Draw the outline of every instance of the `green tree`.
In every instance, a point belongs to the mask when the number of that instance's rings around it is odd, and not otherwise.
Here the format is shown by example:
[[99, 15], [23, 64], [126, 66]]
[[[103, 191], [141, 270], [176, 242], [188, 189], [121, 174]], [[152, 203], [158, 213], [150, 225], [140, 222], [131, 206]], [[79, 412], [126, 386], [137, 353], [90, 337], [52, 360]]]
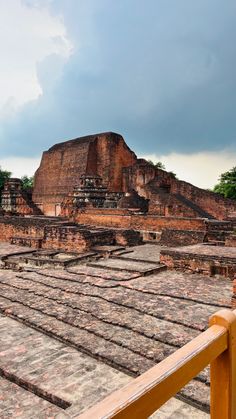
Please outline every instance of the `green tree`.
[[33, 186], [34, 177], [29, 177], [26, 175], [25, 175], [21, 177], [22, 185], [22, 187], [24, 190], [32, 188]]
[[[164, 164], [160, 161], [156, 163], [155, 164], [152, 160], [148, 160], [148, 163], [155, 167], [156, 168], [163, 170], [166, 170], [166, 168]], [[170, 171], [168, 172], [173, 178], [178, 179], [176, 175], [173, 171]]]
[[11, 172], [6, 170], [2, 170], [0, 166], [0, 195], [2, 191], [4, 186], [5, 181], [11, 177]]
[[214, 192], [216, 192], [222, 195], [226, 198], [236, 199], [236, 166], [230, 170], [224, 173], [222, 173], [219, 179], [219, 183], [214, 187]]
[[168, 172], [173, 178], [178, 179], [176, 173], [172, 172], [174, 171], [170, 171]]
[[165, 165], [161, 162], [160, 161], [156, 163], [155, 164], [152, 160], [148, 160], [148, 164], [149, 163], [152, 165], [156, 168], [158, 168], [162, 170], [166, 170]]

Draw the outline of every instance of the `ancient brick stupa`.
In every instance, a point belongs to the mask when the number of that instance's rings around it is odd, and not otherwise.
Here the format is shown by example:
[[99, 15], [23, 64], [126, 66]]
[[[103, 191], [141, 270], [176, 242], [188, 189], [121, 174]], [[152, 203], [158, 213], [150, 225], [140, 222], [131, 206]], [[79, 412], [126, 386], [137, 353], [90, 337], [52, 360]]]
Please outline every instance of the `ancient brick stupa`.
[[[186, 182], [176, 179], [173, 174], [158, 168], [143, 159], [138, 159], [134, 152], [130, 150], [121, 135], [109, 132], [79, 138], [57, 144], [43, 153], [40, 166], [36, 172], [33, 196], [33, 201], [45, 215], [60, 215], [62, 206], [65, 214], [70, 212], [65, 205], [71, 205], [75, 201], [82, 206], [86, 203], [99, 207], [115, 207], [122, 194], [129, 194], [120, 202], [122, 209], [127, 203], [127, 207], [136, 206], [141, 197], [149, 200], [149, 205], [145, 209], [149, 213], [160, 216], [166, 216], [214, 219], [222, 220], [227, 219], [236, 209], [235, 201], [228, 200], [217, 194], [196, 187]], [[126, 199], [131, 194], [135, 199]], [[87, 185], [92, 182], [92, 186]], [[82, 185], [83, 180], [86, 184]]]
[[114, 133], [101, 133], [103, 134], [92, 135], [56, 144], [43, 154], [40, 166], [35, 175], [35, 183], [33, 197], [34, 202], [48, 215], [56, 215], [60, 210], [60, 206], [62, 202], [69, 193], [72, 193], [75, 186], [80, 185], [81, 175], [100, 176], [104, 184], [110, 192], [121, 192], [123, 188], [122, 181], [122, 174], [123, 168], [131, 166], [135, 163], [136, 157], [126, 144], [122, 136]]

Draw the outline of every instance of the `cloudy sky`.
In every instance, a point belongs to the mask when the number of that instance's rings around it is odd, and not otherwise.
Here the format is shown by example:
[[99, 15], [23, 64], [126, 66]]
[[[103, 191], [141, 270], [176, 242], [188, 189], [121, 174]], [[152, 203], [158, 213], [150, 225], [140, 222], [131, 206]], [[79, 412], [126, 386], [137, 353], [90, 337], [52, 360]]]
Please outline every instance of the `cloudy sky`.
[[2, 168], [12, 170], [15, 176], [32, 175], [38, 165], [42, 151], [59, 141], [97, 132], [114, 131], [123, 135], [131, 148], [140, 156], [162, 161], [168, 170], [176, 172], [178, 177], [202, 187], [212, 187], [221, 173], [236, 165], [236, 24], [236, 0], [27, 0], [0, 0], [0, 160]]

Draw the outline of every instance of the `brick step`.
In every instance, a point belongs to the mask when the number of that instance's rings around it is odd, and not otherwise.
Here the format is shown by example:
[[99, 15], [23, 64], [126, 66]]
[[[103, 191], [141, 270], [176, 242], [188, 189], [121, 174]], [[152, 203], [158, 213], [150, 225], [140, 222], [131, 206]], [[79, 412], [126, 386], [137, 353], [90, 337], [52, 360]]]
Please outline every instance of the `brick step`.
[[83, 264], [67, 268], [67, 272], [74, 274], [74, 275], [91, 276], [95, 278], [100, 278], [103, 280], [121, 281], [125, 281], [136, 278], [140, 276], [140, 272], [131, 272], [124, 269], [121, 271], [117, 271], [112, 269], [106, 270], [97, 266], [92, 267], [87, 264], [81, 265]]
[[133, 252], [133, 251], [128, 248], [124, 248], [126, 249], [119, 251], [119, 250], [114, 252], [113, 254], [115, 254], [119, 256], [129, 254]]
[[18, 261], [15, 259], [9, 259], [11, 258], [4, 260], [2, 268], [4, 269], [17, 270], [18, 268]]
[[20, 237], [16, 236], [18, 237], [11, 237], [10, 239], [10, 243], [13, 245], [27, 246], [28, 247], [41, 248], [42, 246], [43, 238], [39, 237], [35, 237], [25, 236]]
[[224, 241], [209, 239], [208, 241], [203, 243], [203, 245], [207, 245], [218, 246], [225, 246], [225, 241]]
[[[5, 356], [3, 360], [0, 364], [0, 376], [3, 377], [12, 383], [14, 383], [41, 398], [48, 401], [54, 405], [59, 407], [63, 409], [67, 409], [71, 404], [65, 400], [51, 393], [40, 388], [40, 385], [36, 385], [31, 381], [21, 377], [26, 371], [19, 371], [20, 375], [16, 374], [12, 368], [14, 365], [14, 359], [11, 359], [11, 366], [7, 365], [3, 365], [6, 358]], [[46, 374], [48, 367], [44, 371], [41, 365], [41, 372]], [[42, 366], [43, 361], [39, 353], [39, 357]], [[19, 362], [18, 356], [16, 361]], [[12, 349], [14, 350], [14, 346]]]
[[63, 269], [67, 267], [71, 267], [77, 265], [81, 262], [95, 258], [98, 256], [96, 252], [86, 252], [82, 254], [73, 254], [61, 252], [50, 252], [46, 251], [39, 254], [35, 253], [27, 255], [20, 255], [9, 257], [5, 259], [5, 267], [9, 269], [19, 269], [39, 268], [50, 267], [54, 268], [59, 268]]
[[[146, 260], [138, 258], [137, 258], [130, 256], [132, 253], [132, 251], [121, 254], [115, 254], [110, 256], [110, 258], [115, 259], [119, 259], [125, 261], [129, 261], [133, 262], [149, 264], [154, 265], [152, 264], [157, 264], [157, 261], [153, 260]], [[129, 254], [129, 256], [128, 257], [124, 256], [126, 255]], [[163, 264], [162, 266], [164, 266]]]
[[118, 257], [115, 256], [110, 258], [97, 261], [97, 262], [88, 263], [88, 266], [97, 267], [104, 269], [110, 269], [120, 271], [124, 270], [124, 269], [129, 272], [138, 272], [145, 276], [146, 275], [150, 275], [153, 273], [158, 272], [160, 268], [160, 264], [155, 262], [156, 263], [152, 263], [141, 261], [137, 261], [133, 262], [132, 260]]
[[5, 378], [1, 377], [0, 378], [1, 410], [0, 414], [2, 419], [11, 418], [15, 418], [19, 417], [24, 418], [35, 418], [37, 414], [37, 418], [53, 418], [65, 411], [60, 408], [40, 397], [28, 390]]
[[[0, 370], [7, 379], [17, 383], [20, 386], [35, 394], [43, 400], [43, 405], [52, 406], [55, 413], [62, 413], [66, 409], [65, 413], [70, 415], [73, 411], [78, 413], [83, 408], [100, 399], [107, 393], [127, 383], [130, 378], [108, 366], [83, 354], [75, 349], [48, 336], [13, 320], [0, 315], [0, 325], [1, 335], [7, 337], [7, 342], [1, 342], [1, 350], [4, 350], [4, 356], [1, 357], [0, 364]], [[24, 415], [21, 417], [40, 417], [37, 410], [30, 416]], [[9, 328], [11, 331], [11, 337], [7, 336]], [[97, 383], [97, 388], [93, 384], [93, 378]], [[44, 418], [55, 417], [45, 414]], [[104, 390], [99, 393], [98, 388]], [[50, 404], [46, 402], [45, 400], [50, 401]], [[31, 310], [31, 315], [35, 312]], [[34, 403], [31, 404], [33, 409]], [[62, 407], [59, 409], [55, 406]], [[113, 383], [109, 383], [112, 379]]]
[[111, 255], [116, 254], [125, 250], [125, 247], [112, 245], [111, 246], [107, 245], [103, 245], [99, 246], [99, 245], [94, 247], [90, 250], [92, 250], [99, 254], [106, 255]]
[[212, 220], [208, 220], [207, 227], [209, 232], [212, 231], [232, 231], [233, 229], [233, 223], [232, 223], [229, 221], [222, 221]]
[[[11, 304], [9, 299], [0, 298], [0, 304], [1, 310], [8, 309], [11, 316], [18, 317], [26, 324], [39, 330], [43, 331], [47, 334], [53, 336], [70, 345], [96, 358], [101, 359], [107, 363], [125, 371], [132, 375], [136, 375], [141, 373], [150, 368], [154, 363], [143, 355], [137, 353], [137, 351], [143, 354], [148, 351], [161, 360], [163, 356], [163, 349], [159, 352], [158, 350], [151, 350], [152, 345], [156, 345], [159, 349], [164, 348], [162, 344], [150, 340], [140, 335], [136, 336], [137, 342], [131, 338], [131, 334], [124, 333], [122, 338], [121, 329], [119, 333], [116, 326], [117, 333], [105, 332], [106, 328], [102, 331], [101, 326], [97, 329], [99, 334], [104, 333], [108, 333], [108, 341], [98, 336], [94, 336], [91, 327], [89, 332], [49, 316], [42, 313], [40, 308], [34, 310], [26, 306], [28, 298], [24, 298], [24, 306], [16, 302], [16, 298], [14, 297], [15, 302]], [[202, 407], [207, 408], [209, 393], [209, 387], [203, 382], [194, 380], [190, 387], [186, 387], [181, 393], [186, 401], [193, 400], [198, 405]], [[60, 319], [62, 315], [60, 304], [57, 311]], [[51, 377], [50, 370], [50, 361], [47, 372], [47, 376]], [[74, 368], [73, 363], [70, 358], [69, 368]], [[113, 342], [112, 339], [120, 340], [120, 345]], [[149, 341], [151, 346], [147, 346], [144, 350], [147, 341]], [[37, 298], [34, 296], [35, 304], [37, 304]], [[127, 349], [126, 344], [134, 350]], [[58, 395], [54, 386], [54, 394]], [[55, 307], [50, 309], [55, 313]], [[43, 380], [40, 375], [37, 380]], [[41, 304], [42, 309], [46, 311], [46, 306], [43, 308]], [[204, 375], [200, 380], [205, 380]], [[173, 325], [175, 331], [177, 326]], [[171, 351], [176, 350], [173, 347]], [[36, 372], [37, 370], [37, 362], [36, 364]], [[62, 393], [58, 394], [62, 397]]]

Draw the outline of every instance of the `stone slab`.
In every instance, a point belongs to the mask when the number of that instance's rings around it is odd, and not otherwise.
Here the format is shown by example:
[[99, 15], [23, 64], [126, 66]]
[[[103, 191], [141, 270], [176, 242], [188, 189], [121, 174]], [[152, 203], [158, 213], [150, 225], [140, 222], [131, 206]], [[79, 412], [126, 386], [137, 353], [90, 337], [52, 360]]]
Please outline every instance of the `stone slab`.
[[10, 244], [5, 242], [0, 242], [0, 258], [4, 257], [11, 254], [18, 254], [30, 252], [32, 253], [32, 248], [23, 246], [13, 245]]
[[14, 419], [18, 418], [23, 419], [35, 419], [37, 413], [37, 419], [55, 418], [59, 413], [63, 413], [63, 410], [47, 401], [24, 389], [20, 387], [16, 384], [9, 381], [1, 377], [0, 378], [0, 415], [1, 419], [7, 419], [11, 418]]
[[205, 275], [195, 274], [190, 274], [174, 271], [165, 271], [152, 275], [145, 278], [141, 277], [120, 283], [121, 286], [129, 288], [146, 293], [150, 295], [154, 295], [175, 297], [184, 300], [190, 300], [210, 305], [231, 308], [232, 281], [228, 279], [207, 277]]
[[214, 246], [202, 244], [198, 244], [198, 245], [178, 247], [174, 248], [169, 248], [163, 249], [163, 254], [176, 254], [174, 253], [186, 254], [194, 256], [194, 255], [207, 259], [211, 258], [212, 259], [219, 259], [234, 260], [236, 264], [236, 248], [232, 247], [220, 246]]
[[[23, 380], [29, 385], [34, 385], [42, 392], [46, 392], [51, 395], [52, 400], [57, 397], [67, 401], [72, 405], [65, 410], [70, 414], [81, 411], [100, 400], [108, 394], [126, 384], [132, 379], [130, 377], [101, 362], [90, 357], [62, 343], [9, 318], [0, 315], [0, 331], [1, 339], [0, 366], [1, 370], [6, 371]], [[32, 403], [32, 408], [38, 409], [37, 404], [39, 399], [43, 409], [51, 404], [18, 386], [18, 391]], [[56, 413], [62, 410], [52, 405]]]
[[134, 272], [141, 272], [143, 273], [151, 271], [157, 269], [159, 266], [159, 264], [153, 263], [146, 263], [143, 261], [134, 261], [136, 262], [127, 259], [123, 259], [112, 257], [114, 258], [103, 259], [96, 262], [91, 263], [87, 264], [90, 266], [97, 267], [101, 267], [106, 269], [123, 270]]
[[124, 280], [128, 280], [135, 277], [140, 276], [140, 273], [135, 271], [133, 272], [127, 271], [123, 268], [122, 271], [118, 271], [110, 269], [103, 269], [97, 265], [93, 266], [83, 265], [79, 265], [81, 266], [72, 267], [68, 268], [68, 272], [75, 273], [81, 275], [88, 275], [101, 278], [105, 280], [116, 280], [120, 281]]
[[[53, 418], [75, 418], [84, 410], [99, 401], [108, 394], [131, 381], [130, 377], [107, 366], [73, 349], [19, 323], [0, 315], [1, 346], [0, 361], [0, 367], [8, 370], [30, 382], [38, 383], [40, 387], [58, 394], [71, 402], [71, 406], [64, 410], [11, 382], [0, 377], [0, 412], [1, 418]], [[179, 400], [172, 398], [153, 415], [152, 419], [165, 418], [183, 418], [192, 417], [198, 419], [204, 419], [210, 416], [190, 406]], [[11, 334], [7, 333], [10, 327]]]
[[154, 263], [158, 263], [160, 259], [160, 251], [162, 247], [156, 244], [152, 245], [153, 244], [145, 244], [143, 245], [130, 247], [126, 249], [124, 253], [121, 252], [122, 258], [127, 259], [137, 259], [141, 261], [149, 261]]

